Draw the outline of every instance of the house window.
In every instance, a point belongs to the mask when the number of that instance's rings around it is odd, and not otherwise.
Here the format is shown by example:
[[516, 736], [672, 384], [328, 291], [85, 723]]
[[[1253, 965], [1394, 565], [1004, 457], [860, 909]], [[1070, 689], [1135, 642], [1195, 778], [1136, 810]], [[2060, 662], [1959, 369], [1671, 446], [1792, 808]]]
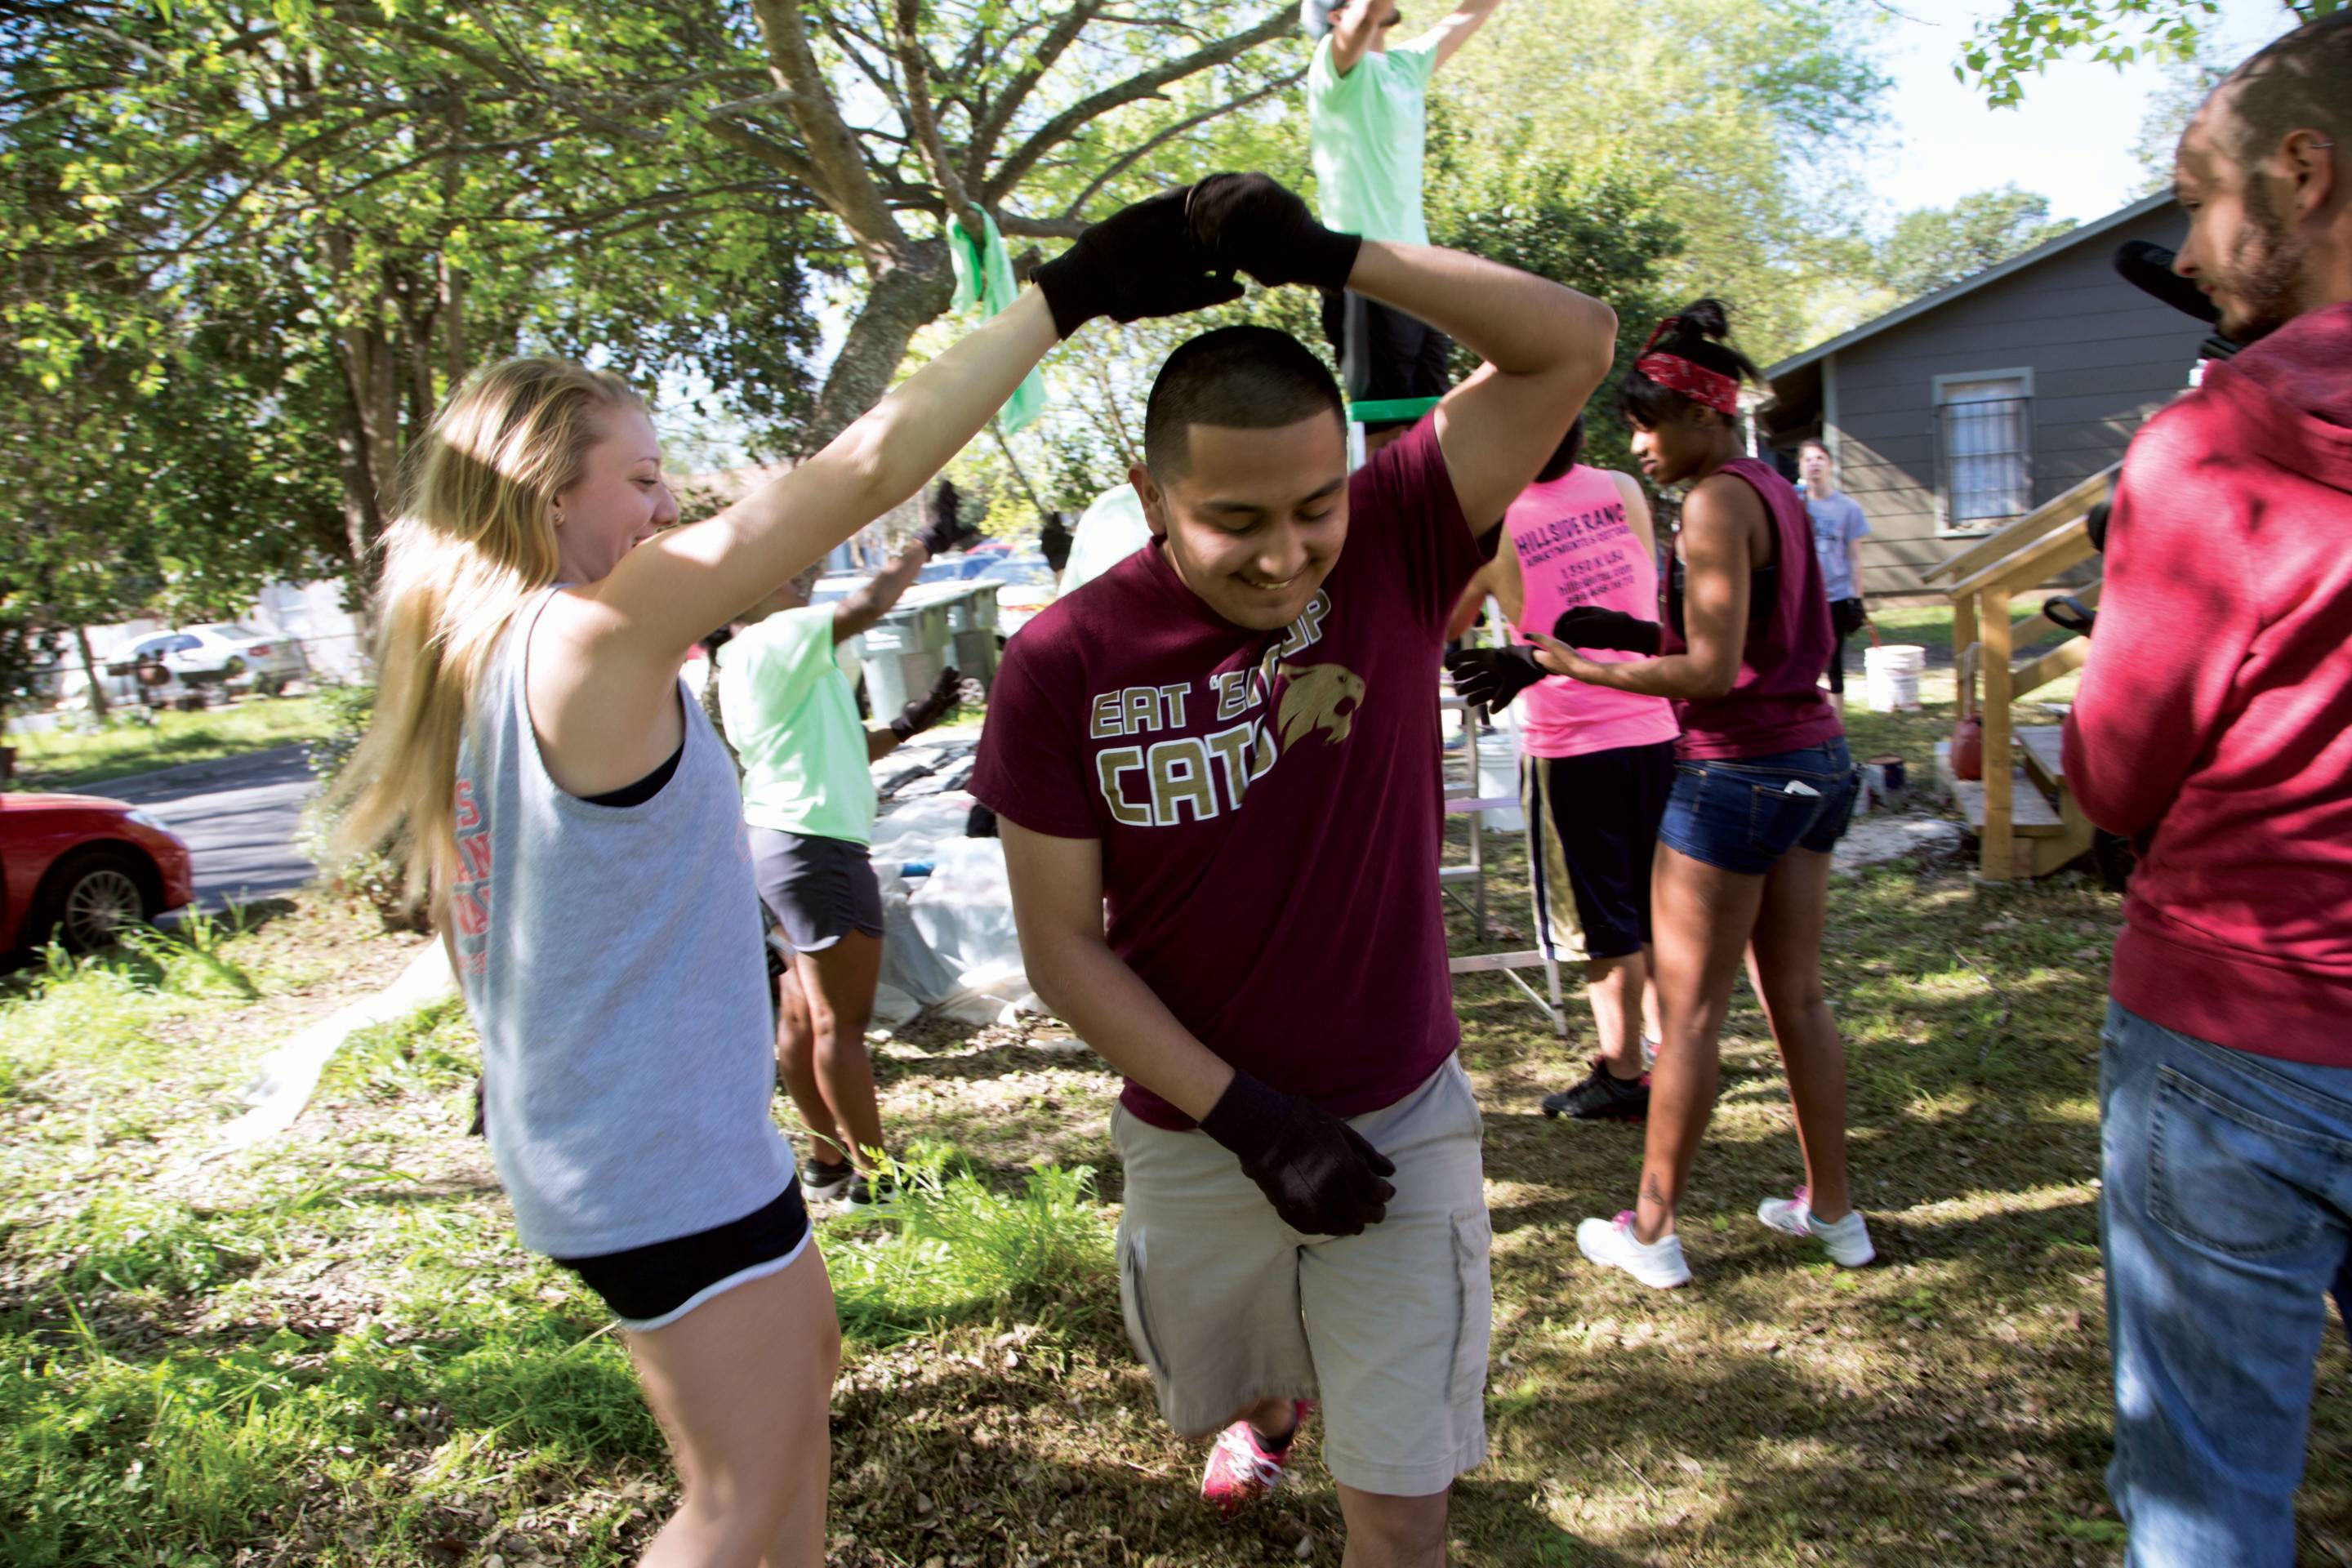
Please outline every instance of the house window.
[[1948, 532], [1981, 533], [2032, 510], [2031, 437], [2032, 372], [2014, 370], [1935, 377], [1939, 455], [1938, 500], [1942, 528]]

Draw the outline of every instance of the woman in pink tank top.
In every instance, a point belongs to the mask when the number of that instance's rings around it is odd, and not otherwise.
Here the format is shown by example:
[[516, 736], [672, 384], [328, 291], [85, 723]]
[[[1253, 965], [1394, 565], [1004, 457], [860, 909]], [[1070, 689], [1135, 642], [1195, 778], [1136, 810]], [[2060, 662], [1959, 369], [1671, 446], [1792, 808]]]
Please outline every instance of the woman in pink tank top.
[[[1857, 782], [1838, 718], [1817, 686], [1832, 642], [1828, 607], [1801, 500], [1774, 468], [1744, 454], [1736, 405], [1739, 381], [1762, 375], [1728, 343], [1724, 307], [1702, 299], [1661, 324], [1620, 385], [1619, 406], [1635, 430], [1634, 451], [1654, 484], [1685, 488], [1682, 526], [1669, 570], [1663, 626], [1606, 608], [1571, 608], [1538, 643], [1541, 668], [1597, 688], [1674, 700], [1684, 728], [1653, 878], [1656, 982], [1663, 1027], [1636, 1206], [1612, 1220], [1586, 1219], [1578, 1231], [1584, 1255], [1655, 1286], [1680, 1285], [1690, 1277], [1676, 1233], [1677, 1208], [1717, 1095], [1718, 1037], [1743, 957], [1749, 961], [1787, 1072], [1809, 1179], [1792, 1198], [1766, 1198], [1757, 1213], [1768, 1226], [1821, 1241], [1835, 1262], [1855, 1268], [1874, 1255], [1847, 1188], [1844, 1060], [1839, 1031], [1822, 994], [1819, 963], [1832, 850], [1851, 811]], [[1607, 660], [1580, 649], [1631, 650], [1649, 657]]]
[[1671, 786], [1678, 725], [1667, 699], [1605, 689], [1557, 675], [1536, 679], [1524, 633], [1546, 633], [1571, 607], [1595, 605], [1654, 622], [1658, 600], [1654, 540], [1645, 497], [1631, 476], [1580, 465], [1585, 420], [1580, 416], [1550, 460], [1505, 514], [1509, 544], [1473, 584], [1460, 622], [1491, 592], [1521, 640], [1514, 680], [1530, 680], [1519, 697], [1521, 797], [1529, 837], [1530, 871], [1543, 940], [1555, 960], [1582, 965], [1600, 1048], [1582, 1081], [1543, 1099], [1545, 1114], [1584, 1120], [1637, 1120], [1647, 1113], [1650, 1091], [1645, 1059], [1658, 1038], [1657, 1005], [1649, 980], [1652, 873], [1660, 821]]

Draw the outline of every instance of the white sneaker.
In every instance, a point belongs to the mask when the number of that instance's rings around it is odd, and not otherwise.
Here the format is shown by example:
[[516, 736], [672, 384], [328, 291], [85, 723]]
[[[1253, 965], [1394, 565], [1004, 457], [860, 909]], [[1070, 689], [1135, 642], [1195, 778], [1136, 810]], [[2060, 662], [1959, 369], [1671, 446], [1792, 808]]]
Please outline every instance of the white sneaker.
[[1863, 1216], [1856, 1209], [1836, 1222], [1824, 1222], [1814, 1216], [1811, 1209], [1809, 1188], [1800, 1185], [1790, 1199], [1769, 1198], [1761, 1202], [1757, 1212], [1759, 1221], [1769, 1228], [1791, 1236], [1819, 1239], [1835, 1262], [1846, 1268], [1860, 1268], [1872, 1262], [1876, 1255]]
[[1578, 1247], [1586, 1258], [1599, 1265], [1621, 1268], [1643, 1284], [1655, 1288], [1674, 1288], [1687, 1283], [1692, 1277], [1680, 1246], [1678, 1236], [1670, 1234], [1653, 1243], [1642, 1244], [1633, 1234], [1634, 1212], [1623, 1211], [1612, 1220], [1588, 1217], [1580, 1223], [1577, 1232]]

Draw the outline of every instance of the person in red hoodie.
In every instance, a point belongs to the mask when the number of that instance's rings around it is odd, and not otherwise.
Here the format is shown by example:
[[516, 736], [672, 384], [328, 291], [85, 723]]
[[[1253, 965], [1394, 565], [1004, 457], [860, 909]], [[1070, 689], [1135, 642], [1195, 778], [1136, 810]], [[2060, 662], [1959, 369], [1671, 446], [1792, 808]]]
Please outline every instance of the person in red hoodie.
[[2127, 453], [2109, 525], [2104, 603], [2065, 745], [2065, 777], [2093, 822], [2132, 838], [2139, 856], [2115, 955], [2102, 1068], [2104, 1242], [2117, 1415], [2110, 1490], [2128, 1530], [2131, 1568], [2290, 1564], [2313, 1376], [2331, 1279], [2341, 1285], [2352, 1247], [2352, 14], [2342, 11], [2272, 43], [2223, 80], [2181, 137], [2176, 186], [2192, 226], [2175, 265], [2219, 307], [2222, 333], [2247, 347], [2147, 424]]

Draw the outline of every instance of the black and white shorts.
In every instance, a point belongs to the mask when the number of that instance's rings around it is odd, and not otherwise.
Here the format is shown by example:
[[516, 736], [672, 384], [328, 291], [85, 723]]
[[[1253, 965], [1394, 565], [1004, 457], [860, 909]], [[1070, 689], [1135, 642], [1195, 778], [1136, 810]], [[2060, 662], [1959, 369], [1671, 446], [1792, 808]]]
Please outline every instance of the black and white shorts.
[[577, 1275], [605, 1301], [625, 1329], [643, 1332], [669, 1326], [697, 1307], [736, 1286], [782, 1271], [797, 1260], [811, 1240], [810, 1220], [796, 1177], [772, 1201], [741, 1218], [697, 1233], [604, 1255], [552, 1259]]
[[754, 826], [749, 829], [756, 888], [793, 949], [817, 953], [836, 944], [853, 930], [879, 939], [885, 931], [880, 892], [866, 844]]

